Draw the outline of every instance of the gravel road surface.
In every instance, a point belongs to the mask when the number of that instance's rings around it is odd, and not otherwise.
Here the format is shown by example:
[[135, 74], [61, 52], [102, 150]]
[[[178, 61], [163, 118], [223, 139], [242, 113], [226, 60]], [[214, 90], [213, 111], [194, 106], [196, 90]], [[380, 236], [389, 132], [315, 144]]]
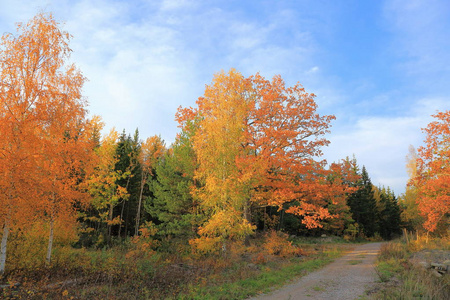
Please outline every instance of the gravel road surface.
[[350, 300], [357, 299], [361, 296], [375, 284], [378, 278], [374, 268], [374, 263], [379, 252], [382, 243], [372, 243], [356, 246], [350, 253], [336, 260], [322, 269], [311, 273], [301, 278], [297, 281], [269, 294], [259, 296], [251, 299], [255, 300], [272, 299], [282, 300], [287, 299], [306, 299], [313, 300], [317, 299], [324, 300], [328, 299], [339, 300]]

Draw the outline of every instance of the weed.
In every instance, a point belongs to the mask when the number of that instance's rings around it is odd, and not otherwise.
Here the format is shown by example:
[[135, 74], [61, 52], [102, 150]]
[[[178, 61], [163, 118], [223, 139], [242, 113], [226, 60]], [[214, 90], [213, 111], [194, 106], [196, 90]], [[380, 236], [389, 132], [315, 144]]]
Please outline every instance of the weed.
[[450, 279], [448, 275], [441, 278], [436, 278], [429, 272], [425, 270], [419, 269], [409, 263], [408, 259], [413, 252], [424, 249], [429, 247], [433, 249], [440, 246], [445, 248], [445, 241], [439, 239], [431, 240], [419, 239], [406, 243], [399, 241], [393, 242], [383, 245], [378, 260], [376, 270], [380, 278], [380, 281], [385, 283], [384, 288], [374, 295], [372, 299], [434, 299], [438, 300], [443, 299], [450, 299]]
[[330, 246], [314, 256], [307, 259], [295, 257], [288, 260], [267, 261], [260, 271], [249, 274], [237, 274], [236, 269], [226, 274], [227, 278], [236, 278], [227, 281], [218, 278], [225, 276], [223, 274], [213, 280], [210, 278], [204, 280], [204, 284], [195, 286], [190, 285], [187, 292], [179, 296], [179, 299], [244, 299], [254, 295], [269, 292], [271, 288], [279, 286], [296, 277], [306, 274], [327, 264], [343, 253], [342, 247]]
[[[249, 247], [238, 245], [229, 245], [230, 253], [224, 256], [204, 255], [200, 257], [152, 251], [153, 241], [150, 237], [146, 239], [131, 239], [113, 247], [101, 249], [76, 249], [69, 247], [56, 247], [53, 255], [54, 259], [51, 265], [37, 268], [34, 264], [29, 268], [13, 269], [4, 276], [5, 281], [23, 283], [19, 289], [6, 289], [0, 293], [0, 297], [27, 298], [31, 295], [35, 298], [60, 299], [61, 297], [79, 299], [239, 299], [267, 292], [273, 287], [280, 286], [294, 278], [320, 268], [342, 254], [347, 245], [335, 244], [313, 244], [295, 245], [286, 239], [285, 235], [272, 234], [252, 239]], [[56, 283], [70, 281], [75, 279], [76, 283], [59, 288], [46, 288]], [[279, 241], [281, 245], [275, 245]]]
[[326, 290], [322, 287], [318, 286], [314, 286], [312, 289], [315, 291], [324, 291]]

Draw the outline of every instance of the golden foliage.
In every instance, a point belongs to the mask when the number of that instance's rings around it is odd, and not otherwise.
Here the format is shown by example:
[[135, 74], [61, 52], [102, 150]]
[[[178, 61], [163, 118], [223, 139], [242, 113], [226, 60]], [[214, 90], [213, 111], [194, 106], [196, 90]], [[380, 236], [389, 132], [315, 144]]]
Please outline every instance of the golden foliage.
[[270, 255], [274, 255], [284, 257], [290, 257], [296, 255], [300, 255], [303, 253], [301, 249], [293, 245], [292, 246], [292, 242], [288, 241], [288, 235], [284, 233], [275, 231], [276, 230], [270, 230], [265, 236], [265, 241], [263, 245], [264, 252]]
[[69, 45], [70, 35], [59, 28], [59, 24], [51, 14], [38, 14], [26, 24], [17, 24], [17, 35], [3, 34], [0, 44], [0, 136], [2, 142], [0, 149], [0, 213], [4, 230], [0, 268], [2, 272], [9, 228], [20, 228], [28, 225], [38, 218], [49, 223], [48, 261], [50, 257], [53, 240], [53, 223], [64, 218], [68, 221], [73, 219], [75, 204], [84, 205], [89, 201], [88, 194], [78, 185], [89, 171], [92, 145], [88, 132], [89, 122], [86, 117], [86, 102], [81, 93], [85, 79], [81, 72], [72, 64], [66, 64], [71, 52]]
[[329, 123], [335, 116], [319, 116], [316, 112], [317, 107], [313, 94], [307, 94], [299, 84], [287, 88], [280, 76], [275, 76], [270, 82], [258, 74], [247, 78], [232, 68], [228, 73], [222, 72], [215, 75], [212, 84], [206, 86], [205, 95], [197, 100], [197, 109], [179, 109], [177, 119], [182, 127], [195, 120], [198, 127], [193, 139], [194, 148], [198, 157], [199, 167], [195, 174], [195, 178], [201, 184], [193, 188], [193, 194], [210, 219], [199, 230], [200, 237], [208, 237], [208, 245], [214, 245], [215, 236], [225, 239], [244, 236], [252, 229], [247, 220], [250, 203], [261, 206], [277, 206], [281, 209], [285, 203], [299, 202], [299, 205], [292, 206], [288, 212], [303, 216], [303, 222], [310, 228], [321, 226], [320, 221], [331, 216], [325, 207], [330, 195], [344, 194], [343, 185], [331, 185], [326, 181], [325, 161], [316, 162], [314, 158], [321, 155], [320, 147], [327, 145], [328, 141], [321, 136], [328, 132]]
[[149, 258], [155, 254], [155, 250], [159, 243], [154, 237], [157, 232], [157, 228], [156, 228], [155, 224], [151, 222], [146, 222], [142, 224], [139, 230], [140, 235], [135, 236], [131, 238], [131, 243], [134, 247], [126, 253], [126, 258], [131, 259], [145, 258], [145, 257]]

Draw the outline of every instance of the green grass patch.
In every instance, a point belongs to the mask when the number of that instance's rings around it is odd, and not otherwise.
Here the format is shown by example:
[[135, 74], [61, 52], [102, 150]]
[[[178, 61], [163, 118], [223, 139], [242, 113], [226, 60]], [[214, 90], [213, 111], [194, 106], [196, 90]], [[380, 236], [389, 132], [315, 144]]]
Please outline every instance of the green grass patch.
[[338, 257], [342, 256], [344, 252], [348, 247], [344, 245], [326, 245], [320, 251], [306, 259], [304, 258], [294, 258], [287, 262], [271, 262], [264, 264], [259, 272], [250, 275], [250, 277], [233, 280], [233, 274], [228, 273], [226, 277], [230, 282], [224, 282], [224, 276], [220, 275], [213, 279], [209, 278], [205, 278], [203, 284], [191, 285], [188, 288], [188, 292], [182, 294], [172, 299], [245, 299], [258, 294], [267, 293], [275, 288], [279, 287], [296, 278], [303, 276], [328, 264]]
[[269, 267], [264, 270], [259, 274], [251, 278], [240, 280], [235, 282], [203, 287], [199, 286], [191, 286], [189, 292], [183, 295], [181, 295], [176, 299], [244, 299], [262, 293], [270, 292], [271, 288], [281, 286], [292, 279], [318, 269], [331, 262], [333, 259], [329, 257], [304, 261], [293, 260], [291, 264], [280, 269], [273, 269]]
[[383, 261], [379, 261], [377, 265], [376, 270], [381, 282], [386, 282], [390, 280], [393, 277], [401, 272], [403, 268], [397, 260], [393, 259], [388, 259], [390, 260]]
[[371, 299], [385, 299], [389, 300], [400, 299], [424, 299], [443, 300], [450, 299], [450, 276], [445, 276], [437, 278], [428, 270], [424, 270], [411, 264], [408, 259], [415, 251], [429, 248], [436, 249], [439, 244], [441, 249], [448, 249], [448, 241], [443, 240], [430, 241], [428, 245], [418, 244], [417, 242], [413, 243], [407, 243], [400, 241], [391, 242], [383, 246], [377, 262], [376, 270], [379, 276], [380, 280], [383, 284], [378, 292], [371, 296]]
[[325, 291], [325, 288], [324, 288], [320, 286], [314, 286], [313, 289], [315, 291]]
[[[279, 287], [291, 280], [320, 268], [342, 255], [346, 249], [351, 248], [351, 244], [301, 244], [297, 247], [302, 250], [289, 256], [270, 254], [264, 251], [262, 239], [254, 239], [250, 247], [240, 249], [225, 256], [209, 255], [198, 257], [192, 255], [183, 257], [161, 252], [136, 251], [136, 247], [129, 244], [118, 245], [107, 249], [76, 249], [69, 247], [58, 247], [54, 252], [54, 259], [51, 265], [37, 269], [17, 269], [9, 271], [4, 278], [4, 282], [21, 282], [20, 288], [0, 290], [0, 298], [26, 299], [32, 293], [34, 298], [58, 299], [62, 297], [78, 299], [244, 299], [257, 294], [269, 292], [273, 288]], [[76, 280], [78, 283], [69, 285], [63, 289], [45, 287], [55, 283]]]

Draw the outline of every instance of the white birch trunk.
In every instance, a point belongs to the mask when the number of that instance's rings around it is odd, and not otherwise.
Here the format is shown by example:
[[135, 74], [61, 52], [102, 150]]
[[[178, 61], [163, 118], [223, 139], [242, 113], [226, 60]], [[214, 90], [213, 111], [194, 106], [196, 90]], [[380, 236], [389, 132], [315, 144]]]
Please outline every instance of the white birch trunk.
[[7, 245], [7, 241], [9, 233], [9, 226], [10, 220], [8, 219], [6, 219], [4, 224], [3, 231], [2, 239], [0, 249], [0, 275], [3, 275], [5, 271], [6, 257]]
[[48, 246], [47, 250], [46, 261], [47, 265], [49, 265], [51, 261], [52, 248], [54, 237], [54, 225], [53, 216], [50, 221], [50, 229]]

